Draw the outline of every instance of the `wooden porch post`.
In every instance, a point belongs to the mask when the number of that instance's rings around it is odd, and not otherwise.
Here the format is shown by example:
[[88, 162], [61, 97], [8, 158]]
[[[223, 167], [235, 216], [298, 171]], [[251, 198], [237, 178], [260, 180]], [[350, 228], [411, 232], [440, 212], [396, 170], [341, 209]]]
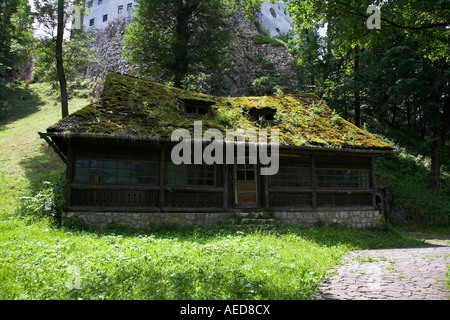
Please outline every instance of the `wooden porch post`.
[[376, 189], [375, 170], [375, 156], [372, 156], [371, 159], [371, 163], [370, 167], [371, 177], [372, 197], [372, 201], [374, 210], [376, 207]]
[[66, 205], [71, 207], [71, 194], [72, 184], [74, 173], [74, 155], [72, 142], [69, 139], [68, 145], [66, 167], [66, 175], [65, 179], [66, 183], [65, 182], [66, 187], [64, 191], [64, 196], [66, 201]]
[[166, 148], [165, 144], [163, 144], [160, 150], [160, 155], [159, 176], [159, 184], [160, 188], [159, 193], [159, 206], [161, 211], [163, 210], [164, 206], [164, 195], [165, 175], [165, 158]]
[[228, 204], [229, 198], [228, 200], [229, 195], [228, 188], [228, 166], [225, 162], [222, 166], [222, 170], [223, 186], [223, 209], [226, 211], [228, 208]]
[[316, 210], [317, 205], [316, 202], [316, 180], [315, 161], [315, 156], [313, 153], [311, 156], [311, 177], [312, 195], [312, 204], [313, 210]]

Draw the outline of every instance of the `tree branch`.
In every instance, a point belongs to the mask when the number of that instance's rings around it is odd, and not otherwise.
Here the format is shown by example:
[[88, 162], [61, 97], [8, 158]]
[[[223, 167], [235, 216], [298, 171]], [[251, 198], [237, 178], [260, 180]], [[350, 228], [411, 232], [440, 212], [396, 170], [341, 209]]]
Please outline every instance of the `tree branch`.
[[[415, 26], [401, 25], [395, 22], [382, 17], [381, 16], [381, 21], [385, 22], [390, 25], [396, 28], [414, 31], [420, 31], [441, 27], [448, 27], [450, 26], [450, 22], [446, 22], [434, 23], [417, 26]], [[345, 3], [339, 2], [341, 1], [336, 1], [336, 4], [345, 7], [349, 9], [345, 10], [344, 8], [344, 12], [367, 19], [371, 16], [369, 16], [363, 13], [357, 11], [356, 9]], [[431, 10], [426, 10], [428, 11], [424, 11], [424, 12], [428, 12]]]

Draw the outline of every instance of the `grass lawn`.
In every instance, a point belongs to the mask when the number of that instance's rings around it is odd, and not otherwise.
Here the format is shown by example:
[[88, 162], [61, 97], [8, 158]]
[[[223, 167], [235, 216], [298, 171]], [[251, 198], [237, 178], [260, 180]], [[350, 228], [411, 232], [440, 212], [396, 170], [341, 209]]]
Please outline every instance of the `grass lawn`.
[[[140, 231], [111, 230], [101, 231], [88, 230], [80, 231], [55, 227], [45, 220], [37, 221], [18, 219], [17, 212], [18, 197], [33, 194], [42, 187], [42, 183], [63, 169], [63, 164], [54, 152], [41, 141], [37, 133], [57, 121], [60, 114], [59, 106], [49, 92], [49, 86], [41, 84], [34, 84], [27, 88], [14, 88], [10, 97], [10, 111], [0, 123], [0, 299], [275, 299], [313, 299], [313, 294], [346, 253], [355, 249], [381, 248], [420, 245], [417, 241], [403, 237], [400, 233], [377, 230], [363, 230], [328, 228], [315, 228], [303, 229], [291, 226], [278, 226], [273, 230], [229, 229], [224, 227], [180, 229], [152, 228]], [[75, 111], [89, 102], [85, 99], [73, 99], [70, 104], [70, 112]]]

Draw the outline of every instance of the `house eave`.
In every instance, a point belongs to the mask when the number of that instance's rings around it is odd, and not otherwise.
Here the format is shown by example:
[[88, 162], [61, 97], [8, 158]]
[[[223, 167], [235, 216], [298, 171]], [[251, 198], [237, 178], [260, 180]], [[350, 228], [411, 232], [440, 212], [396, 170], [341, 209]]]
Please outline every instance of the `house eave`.
[[[132, 135], [115, 135], [100, 133], [85, 133], [63, 132], [49, 132], [45, 133], [39, 132], [40, 137], [46, 140], [64, 161], [65, 156], [61, 151], [61, 149], [55, 141], [48, 139], [51, 138], [58, 138], [68, 142], [74, 139], [87, 139], [93, 141], [105, 141], [121, 143], [124, 141], [128, 141], [138, 143], [148, 143], [157, 145], [162, 144], [177, 144], [179, 141], [173, 141], [169, 138]], [[316, 152], [334, 152], [341, 153], [364, 154], [370, 154], [378, 156], [393, 154], [398, 154], [400, 151], [392, 149], [369, 149], [361, 148], [357, 149], [334, 147], [312, 146], [302, 146], [284, 145], [280, 144], [279, 146], [280, 150], [290, 150]], [[245, 142], [246, 145], [263, 145], [259, 143]], [[202, 140], [202, 144], [209, 144], [211, 141]], [[234, 141], [233, 144], [242, 144], [243, 142]]]

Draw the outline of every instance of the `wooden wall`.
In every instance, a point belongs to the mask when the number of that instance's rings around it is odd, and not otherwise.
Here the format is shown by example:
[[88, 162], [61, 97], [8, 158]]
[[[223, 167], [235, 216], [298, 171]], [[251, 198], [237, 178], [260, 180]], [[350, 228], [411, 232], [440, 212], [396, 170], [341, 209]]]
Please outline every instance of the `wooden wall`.
[[[216, 165], [216, 182], [214, 186], [175, 186], [166, 185], [166, 167], [170, 157], [170, 148], [160, 144], [131, 143], [127, 145], [79, 142], [75, 141], [68, 146], [67, 162], [66, 193], [67, 206], [72, 211], [98, 211], [163, 212], [221, 212], [235, 209], [234, 174], [233, 165]], [[288, 211], [330, 210], [371, 208], [375, 207], [374, 154], [347, 154], [335, 152], [292, 152], [280, 154], [280, 166], [309, 168], [311, 182], [309, 188], [292, 188], [272, 187], [268, 176], [258, 176], [258, 203], [255, 211], [263, 208]], [[144, 161], [154, 161], [158, 163], [158, 181], [156, 185], [130, 185], [79, 183], [74, 182], [75, 159], [104, 159]], [[331, 190], [317, 188], [316, 171], [320, 168], [327, 168], [369, 170], [370, 184], [367, 188]]]

